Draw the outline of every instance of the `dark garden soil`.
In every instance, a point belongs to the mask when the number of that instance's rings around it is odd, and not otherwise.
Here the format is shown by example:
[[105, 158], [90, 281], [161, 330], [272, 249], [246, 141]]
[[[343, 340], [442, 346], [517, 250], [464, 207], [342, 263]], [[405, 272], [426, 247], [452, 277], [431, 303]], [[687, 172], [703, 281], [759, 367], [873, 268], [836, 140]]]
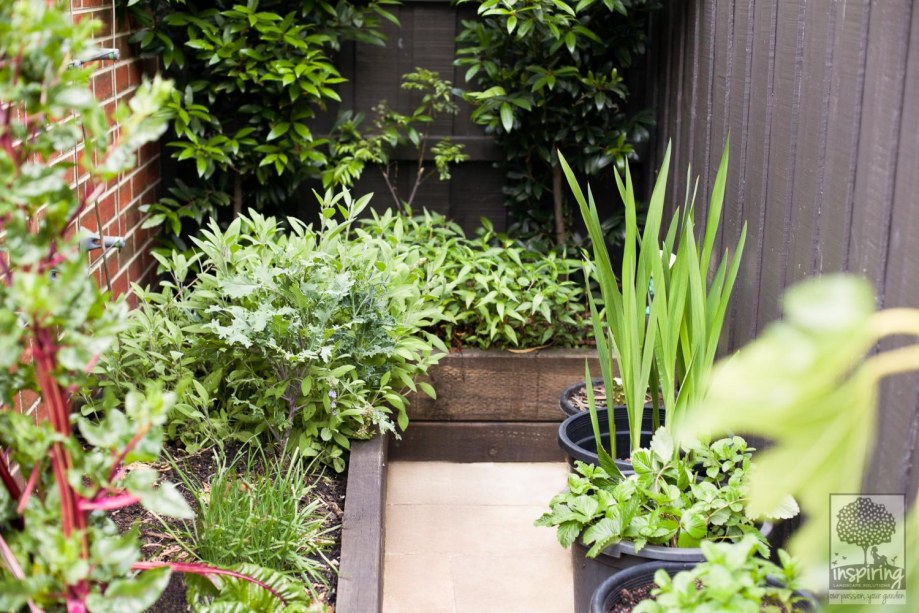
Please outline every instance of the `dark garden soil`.
[[[329, 589], [319, 585], [314, 587], [322, 602], [334, 610], [337, 593], [336, 587], [341, 548], [341, 527], [346, 485], [346, 474], [336, 474], [330, 470], [310, 475], [313, 495], [320, 499], [327, 516], [323, 527], [331, 530], [328, 535], [335, 543], [324, 553], [330, 564], [322, 562]], [[159, 519], [148, 513], [139, 504], [112, 512], [111, 518], [123, 533], [139, 522], [142, 558], [146, 561], [196, 562], [164, 529]], [[191, 483], [208, 483], [216, 468], [213, 451], [202, 451], [190, 456], [175, 448], [167, 447], [166, 451], [174, 458]], [[178, 613], [190, 611], [185, 598], [185, 584], [181, 573], [174, 573], [167, 588], [157, 603], [147, 611], [154, 613]], [[194, 497], [179, 476], [165, 460], [153, 465], [165, 479], [175, 484], [191, 507], [197, 510]], [[240, 450], [238, 446], [226, 446], [225, 451], [227, 465], [231, 463]]]
[[607, 610], [607, 613], [628, 613], [643, 600], [651, 599], [651, 592], [657, 585], [652, 581], [646, 585], [632, 589], [622, 589], [619, 593], [619, 597], [617, 603]]
[[[581, 411], [588, 411], [588, 404], [586, 390], [586, 386], [577, 389], [568, 399], [572, 406]], [[599, 383], [593, 387], [594, 394], [596, 403], [598, 407], [608, 407], [606, 389], [604, 383]], [[621, 406], [625, 405], [625, 395], [623, 390], [617, 387], [613, 396], [613, 406]], [[645, 400], [646, 404], [651, 404], [651, 394], [646, 394]]]

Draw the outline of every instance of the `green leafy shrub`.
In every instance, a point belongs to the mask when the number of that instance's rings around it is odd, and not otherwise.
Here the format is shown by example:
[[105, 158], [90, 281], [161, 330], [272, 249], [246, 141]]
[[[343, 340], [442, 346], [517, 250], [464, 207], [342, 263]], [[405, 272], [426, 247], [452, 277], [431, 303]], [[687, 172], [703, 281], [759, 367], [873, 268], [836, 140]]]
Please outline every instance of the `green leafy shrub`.
[[763, 611], [792, 611], [795, 604], [803, 600], [803, 596], [794, 593], [800, 586], [797, 563], [783, 550], [777, 551], [781, 566], [768, 561], [769, 548], [753, 536], [747, 536], [734, 544], [705, 542], [700, 545], [706, 560], [689, 570], [679, 572], [673, 578], [665, 570], [658, 570], [655, 576], [656, 589], [651, 592], [655, 600], [645, 600], [632, 610], [636, 613], [693, 613], [697, 612], [752, 613]]
[[[294, 446], [307, 458], [317, 456], [341, 472], [350, 439], [406, 427], [408, 421], [402, 389], [417, 389], [413, 380], [439, 359], [433, 349], [447, 349], [437, 338], [423, 330], [434, 325], [441, 315], [431, 304], [443, 289], [443, 280], [415, 254], [402, 250], [351, 225], [371, 197], [353, 200], [347, 192], [325, 198], [318, 230], [292, 219], [286, 232], [275, 219], [253, 214], [238, 218], [224, 231], [214, 222], [194, 242], [199, 252], [194, 257], [202, 272], [190, 279], [190, 261], [181, 253], [160, 262], [173, 278], [157, 292], [137, 290], [141, 303], [118, 349], [104, 358], [99, 371], [108, 375], [101, 384], [113, 388], [106, 401], [118, 398], [130, 380], [152, 372], [178, 382], [187, 381], [168, 428], [190, 448], [219, 443], [223, 437], [248, 442], [268, 438], [281, 447]], [[421, 389], [433, 396], [433, 388], [422, 382]], [[336, 211], [345, 217], [337, 222]]]
[[577, 170], [591, 175], [634, 154], [634, 143], [646, 138], [647, 113], [630, 113], [625, 106], [629, 95], [622, 74], [644, 51], [648, 13], [660, 5], [654, 0], [480, 0], [477, 20], [463, 21], [457, 64], [468, 67], [465, 77], [479, 88], [466, 96], [475, 106], [472, 118], [495, 136], [506, 157], [506, 202], [518, 213], [555, 228], [549, 231], [558, 245], [565, 242], [568, 212], [562, 187], [562, 177], [557, 155], [559, 149]]
[[[633, 450], [631, 458], [635, 473], [619, 479], [597, 466], [576, 462], [576, 474], [569, 475], [567, 492], [556, 495], [550, 502], [551, 510], [537, 520], [536, 525], [557, 527], [557, 537], [563, 547], [569, 547], [578, 537], [588, 548], [587, 557], [594, 557], [607, 547], [623, 540], [633, 540], [637, 552], [647, 544], [680, 547], [697, 547], [703, 541], [736, 541], [751, 533], [764, 542], [763, 537], [746, 511], [749, 494], [748, 479], [752, 450], [741, 437], [720, 440], [708, 445], [696, 442], [678, 454], [673, 437], [661, 427], [655, 434], [648, 449]], [[790, 517], [797, 510], [791, 505], [773, 512], [772, 517]]]
[[460, 227], [439, 214], [426, 211], [414, 217], [410, 209], [404, 214], [387, 211], [365, 222], [365, 228], [375, 235], [385, 237], [397, 250], [418, 254], [426, 261], [436, 263], [434, 269], [448, 281], [437, 305], [445, 318], [432, 329], [446, 344], [456, 347], [488, 348], [492, 347], [531, 348], [552, 345], [568, 347], [585, 345], [588, 339], [583, 329], [587, 316], [582, 286], [570, 277], [580, 272], [580, 263], [555, 252], [543, 253], [534, 251], [505, 235], [496, 233], [488, 220], [483, 220], [475, 238], [467, 238]]
[[385, 8], [395, 0], [372, 0], [358, 3], [341, 0], [250, 0], [243, 2], [224, 0], [124, 0], [141, 26], [133, 38], [143, 52], [161, 58], [167, 74], [176, 80], [177, 88], [169, 104], [175, 113], [167, 145], [178, 164], [178, 175], [186, 182], [150, 209], [149, 225], [165, 223], [172, 233], [186, 221], [208, 218], [216, 209], [232, 202], [237, 213], [246, 205], [285, 201], [306, 178], [318, 178], [327, 160], [324, 139], [314, 134], [308, 124], [328, 102], [341, 101], [334, 88], [344, 80], [332, 61], [343, 40], [355, 40], [378, 45], [384, 41], [378, 27], [382, 19], [396, 20]]

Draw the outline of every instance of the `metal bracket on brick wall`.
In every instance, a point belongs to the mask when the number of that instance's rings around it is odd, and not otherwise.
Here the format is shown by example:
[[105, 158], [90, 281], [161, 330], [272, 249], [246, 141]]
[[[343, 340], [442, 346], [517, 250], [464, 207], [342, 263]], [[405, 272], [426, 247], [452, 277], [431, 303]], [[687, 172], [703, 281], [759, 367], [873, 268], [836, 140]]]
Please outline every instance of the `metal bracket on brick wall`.
[[93, 234], [82, 237], [79, 242], [80, 249], [87, 252], [97, 249], [107, 250], [112, 248], [121, 249], [125, 244], [125, 238], [116, 236], [101, 236]]
[[116, 61], [120, 59], [120, 50], [116, 48], [102, 47], [95, 47], [87, 50], [82, 57], [75, 59], [71, 62], [71, 66], [78, 68], [87, 63], [95, 61]]

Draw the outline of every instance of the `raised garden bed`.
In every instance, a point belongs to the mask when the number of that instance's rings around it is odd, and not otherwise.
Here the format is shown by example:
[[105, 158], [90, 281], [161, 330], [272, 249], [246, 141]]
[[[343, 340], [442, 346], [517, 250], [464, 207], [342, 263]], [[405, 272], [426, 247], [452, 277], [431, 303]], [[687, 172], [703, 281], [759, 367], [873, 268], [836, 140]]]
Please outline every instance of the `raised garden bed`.
[[342, 534], [342, 547], [336, 613], [374, 613], [382, 610], [386, 478], [388, 461], [513, 462], [564, 461], [564, 456], [556, 442], [558, 424], [562, 419], [557, 405], [560, 391], [583, 376], [585, 357], [592, 360], [592, 368], [598, 368], [593, 352], [574, 350], [545, 350], [526, 353], [494, 351], [468, 351], [452, 353], [428, 374], [439, 396], [435, 401], [418, 395], [412, 399], [410, 411], [413, 421], [400, 440], [389, 437], [353, 443], [349, 466]]
[[458, 421], [559, 422], [560, 418], [558, 404], [560, 391], [584, 378], [585, 359], [589, 358], [591, 372], [599, 374], [600, 370], [595, 351], [584, 349], [547, 349], [521, 352], [497, 350], [472, 350], [450, 352], [435, 366], [429, 369], [427, 379], [437, 390], [436, 400], [419, 393], [410, 396], [409, 416], [415, 421]]

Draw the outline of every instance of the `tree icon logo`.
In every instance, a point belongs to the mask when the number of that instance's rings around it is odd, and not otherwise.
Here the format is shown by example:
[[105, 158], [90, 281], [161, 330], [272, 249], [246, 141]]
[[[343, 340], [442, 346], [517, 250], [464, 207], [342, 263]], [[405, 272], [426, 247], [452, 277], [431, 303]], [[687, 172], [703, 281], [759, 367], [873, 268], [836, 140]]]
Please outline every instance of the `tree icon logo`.
[[878, 545], [890, 542], [896, 529], [896, 520], [883, 504], [876, 503], [866, 497], [860, 497], [843, 507], [837, 514], [836, 533], [841, 541], [861, 547], [864, 555], [863, 562], [867, 566], [867, 554], [869, 547], [873, 546], [876, 552]]
[[893, 605], [905, 603], [904, 577], [905, 543], [903, 523], [905, 504], [904, 495], [855, 494], [851, 495], [833, 494], [831, 498], [830, 565], [830, 603]]

